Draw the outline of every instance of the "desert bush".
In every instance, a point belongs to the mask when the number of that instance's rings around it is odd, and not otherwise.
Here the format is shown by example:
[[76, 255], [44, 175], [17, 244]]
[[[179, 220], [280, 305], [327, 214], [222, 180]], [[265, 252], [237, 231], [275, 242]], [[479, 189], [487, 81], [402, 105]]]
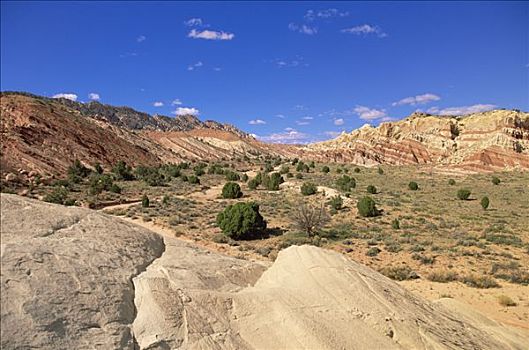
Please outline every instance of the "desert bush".
[[287, 178], [292, 178], [294, 175], [292, 173], [288, 172], [286, 175]]
[[499, 285], [494, 278], [491, 277], [486, 275], [480, 275], [473, 274], [462, 277], [462, 282], [471, 287], [476, 288], [482, 288], [486, 289], [491, 288], [495, 288], [500, 287]]
[[341, 176], [338, 180], [337, 178], [336, 184], [339, 190], [344, 192], [348, 192], [355, 188], [356, 186], [356, 180], [353, 178], [346, 175]]
[[377, 192], [377, 190], [375, 186], [373, 185], [368, 185], [367, 188], [367, 192], [371, 194], [376, 194]]
[[192, 175], [188, 177], [188, 182], [192, 184], [200, 184], [200, 179], [196, 176]]
[[208, 167], [207, 173], [210, 174], [220, 175], [224, 175], [224, 170], [221, 164], [213, 164]]
[[434, 271], [430, 272], [427, 276], [427, 279], [431, 281], [441, 283], [445, 283], [458, 280], [458, 276], [456, 272], [448, 270], [437, 270], [439, 271]]
[[126, 164], [127, 163], [121, 160], [112, 168], [112, 172], [114, 173], [117, 180], [129, 181], [134, 179], [134, 177], [132, 173], [132, 168]]
[[325, 173], [329, 173], [330, 172], [330, 168], [327, 166], [323, 166], [321, 170], [321, 172]]
[[145, 182], [148, 186], [164, 186], [166, 182], [165, 176], [160, 173], [159, 168], [155, 167], [138, 166], [134, 171], [134, 174], [136, 178], [141, 180]]
[[46, 202], [58, 204], [62, 204], [66, 201], [69, 194], [69, 192], [66, 188], [62, 187], [57, 187], [52, 190], [52, 192], [45, 195], [43, 200]]
[[510, 307], [515, 306], [518, 304], [508, 296], [504, 295], [501, 295], [497, 297], [499, 304], [505, 307]]
[[377, 173], [381, 175], [384, 174], [384, 171], [380, 166], [377, 171], [379, 172]]
[[272, 191], [276, 191], [279, 190], [279, 185], [284, 182], [283, 178], [279, 173], [275, 172], [274, 173], [262, 175], [261, 182], [262, 180], [262, 185], [268, 190]]
[[408, 187], [410, 190], [415, 191], [419, 189], [419, 187], [417, 183], [418, 182], [412, 181], [410, 183], [409, 181]]
[[199, 177], [205, 174], [206, 173], [204, 169], [205, 168], [199, 167], [195, 167], [194, 170], [194, 175], [198, 177]]
[[101, 193], [104, 191], [109, 191], [112, 187], [113, 183], [113, 179], [110, 175], [106, 174], [102, 175], [98, 174], [95, 174], [91, 176], [89, 183], [89, 193], [93, 195], [96, 195]]
[[289, 173], [290, 170], [289, 166], [285, 165], [282, 165], [279, 172], [281, 174], [285, 174]]
[[142, 199], [141, 203], [143, 208], [146, 208], [150, 206], [150, 202], [149, 198], [145, 193], [142, 198]]
[[361, 169], [359, 167], [355, 167], [354, 170], [355, 173], [360, 173]]
[[297, 173], [295, 177], [297, 179], [303, 179], [303, 175], [301, 173]]
[[90, 169], [89, 169], [82, 164], [78, 159], [76, 159], [73, 164], [68, 167], [67, 172], [68, 178], [71, 182], [75, 183], [79, 183], [81, 182], [83, 178], [87, 177], [90, 173]]
[[328, 203], [334, 210], [339, 210], [343, 208], [343, 200], [341, 196], [340, 195], [336, 195], [336, 196], [331, 197]]
[[343, 169], [341, 168], [337, 168], [336, 171], [336, 173], [341, 174], [343, 171]]
[[389, 278], [394, 280], [401, 281], [420, 278], [409, 266], [386, 266], [379, 270], [380, 273]]
[[448, 184], [452, 186], [456, 184], [456, 181], [453, 179], [449, 179]]
[[434, 263], [435, 259], [432, 257], [427, 256], [422, 254], [421, 254], [416, 253], [412, 254], [412, 259], [419, 261], [422, 264], [426, 264], [430, 265]]
[[239, 184], [238, 184], [234, 182], [228, 182], [223, 186], [222, 193], [222, 197], [226, 199], [234, 199], [242, 197], [243, 193], [240, 188]]
[[273, 166], [269, 163], [267, 163], [269, 162], [265, 163], [263, 170], [266, 173], [270, 172], [274, 170]]
[[292, 165], [296, 165], [298, 163], [299, 159], [298, 158], [294, 158], [291, 163]]
[[243, 202], [230, 205], [218, 214], [216, 221], [217, 224], [225, 235], [233, 239], [246, 239], [251, 238], [266, 228], [266, 223], [259, 211], [259, 205], [254, 202], [243, 203]]
[[489, 198], [486, 196], [485, 196], [481, 199], [480, 203], [483, 209], [486, 210], [489, 206]]
[[103, 174], [104, 170], [99, 162], [94, 165], [94, 169], [97, 174]]
[[316, 193], [317, 191], [317, 187], [314, 183], [308, 182], [304, 183], [303, 183], [300, 189], [301, 193], [305, 196], [312, 195]]
[[180, 177], [183, 182], [188, 182], [188, 176], [186, 175], [181, 175], [181, 177]]
[[494, 185], [498, 185], [502, 182], [501, 181], [497, 176], [493, 176], [491, 180], [491, 181]]
[[247, 174], [243, 173], [245, 174], [242, 174], [241, 179], [241, 181], [246, 182], [247, 182], [249, 178]]
[[392, 228], [396, 230], [400, 229], [400, 222], [396, 217], [392, 222]]
[[313, 161], [311, 161], [309, 165], [310, 168], [315, 168], [315, 162]]
[[373, 257], [378, 255], [381, 251], [378, 247], [370, 247], [366, 253], [367, 256]]
[[254, 190], [258, 187], [259, 183], [257, 180], [257, 179], [254, 178], [248, 181], [248, 187], [249, 189]]
[[325, 209], [324, 205], [322, 204], [318, 206], [306, 203], [302, 203], [293, 210], [291, 218], [294, 228], [298, 229], [306, 233], [308, 237], [312, 237], [315, 233], [323, 228], [330, 220], [330, 218]]
[[239, 181], [240, 179], [240, 175], [237, 173], [230, 170], [226, 170], [224, 173], [227, 181]]
[[500, 245], [508, 245], [512, 246], [521, 247], [523, 243], [523, 242], [520, 237], [513, 235], [515, 234], [503, 233], [489, 232], [485, 232], [482, 236], [486, 241]]
[[360, 216], [365, 217], [374, 217], [378, 215], [379, 215], [379, 211], [377, 210], [375, 201], [370, 197], [369, 196], [365, 196], [358, 201], [357, 206], [358, 212]]
[[461, 200], [468, 200], [469, 196], [470, 198], [471, 191], [467, 189], [459, 189], [457, 193], [457, 198]]

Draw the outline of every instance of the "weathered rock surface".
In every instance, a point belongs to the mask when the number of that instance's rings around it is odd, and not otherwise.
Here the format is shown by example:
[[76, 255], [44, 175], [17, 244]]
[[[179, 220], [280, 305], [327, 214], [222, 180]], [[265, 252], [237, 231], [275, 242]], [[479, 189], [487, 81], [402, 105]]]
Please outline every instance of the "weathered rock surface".
[[17, 196], [1, 194], [1, 349], [354, 349], [525, 349], [529, 341], [529, 334], [503, 326], [450, 301], [432, 303], [414, 295], [382, 275], [337, 253], [310, 246], [294, 246], [281, 251], [272, 265], [232, 258], [198, 248], [175, 238], [165, 238], [165, 245], [160, 236], [127, 222], [86, 209], [70, 208], [43, 203]]
[[131, 325], [135, 318], [133, 277], [140, 273], [155, 259], [163, 253], [164, 245], [161, 237], [140, 227], [87, 209], [71, 208], [39, 202], [18, 196], [1, 194], [1, 349], [134, 349], [134, 340], [131, 330]]
[[348, 134], [344, 133], [332, 140], [310, 145], [303, 149], [305, 156], [327, 161], [351, 162], [368, 166], [380, 164], [402, 165], [413, 164], [453, 165], [475, 171], [511, 168], [529, 169], [529, 113], [512, 110], [495, 110], [461, 117], [441, 117], [417, 112], [404, 120], [393, 122], [386, 122], [375, 128], [367, 125]]

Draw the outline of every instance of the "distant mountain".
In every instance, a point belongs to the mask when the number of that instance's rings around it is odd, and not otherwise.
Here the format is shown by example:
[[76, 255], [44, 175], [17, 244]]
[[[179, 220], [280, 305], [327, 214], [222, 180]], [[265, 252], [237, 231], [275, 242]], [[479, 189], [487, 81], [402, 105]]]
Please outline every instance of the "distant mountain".
[[353, 163], [371, 166], [379, 164], [404, 165], [408, 164], [430, 164], [442, 166], [453, 166], [474, 171], [513, 168], [529, 169], [529, 113], [513, 110], [495, 110], [464, 116], [438, 116], [421, 113], [414, 113], [404, 120], [382, 123], [377, 128], [366, 125], [349, 133], [343, 133], [335, 139], [306, 146], [301, 150], [304, 156], [322, 160]]

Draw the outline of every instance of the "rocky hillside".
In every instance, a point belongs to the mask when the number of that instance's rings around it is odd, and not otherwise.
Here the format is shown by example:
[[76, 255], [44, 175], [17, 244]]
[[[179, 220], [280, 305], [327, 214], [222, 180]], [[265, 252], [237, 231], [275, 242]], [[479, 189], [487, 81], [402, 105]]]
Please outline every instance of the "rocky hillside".
[[0, 344], [3, 349], [352, 349], [525, 349], [529, 339], [527, 330], [510, 328], [487, 318], [454, 301], [443, 299], [433, 303], [411, 293], [374, 270], [349, 260], [340, 254], [311, 246], [293, 246], [281, 251], [273, 264], [237, 259], [202, 249], [173, 237], [163, 237], [126, 221], [86, 209], [58, 206], [13, 195], [1, 194], [1, 201], [1, 331]]
[[159, 116], [151, 116], [126, 107], [115, 107], [94, 102], [85, 104], [63, 99], [53, 99], [22, 93], [2, 93], [0, 106], [2, 143], [1, 156], [2, 173], [35, 171], [41, 174], [59, 175], [64, 173], [73, 160], [78, 159], [89, 167], [98, 162], [109, 168], [119, 160], [124, 160], [133, 165], [145, 164], [149, 165], [166, 162], [178, 162], [184, 160], [213, 160], [228, 159], [245, 155], [252, 157], [259, 154], [278, 154], [277, 149], [259, 142], [252, 137], [230, 125], [211, 121], [203, 122], [193, 116], [182, 116], [174, 118]]
[[375, 128], [367, 125], [348, 134], [344, 133], [332, 140], [307, 146], [302, 151], [305, 156], [328, 161], [349, 162], [370, 166], [380, 164], [402, 165], [407, 164], [427, 164], [456, 166], [475, 171], [508, 168], [518, 168], [529, 169], [529, 113], [512, 110], [495, 110], [466, 116], [443, 117], [419, 113], [415, 113], [403, 120], [395, 122], [386, 122]]

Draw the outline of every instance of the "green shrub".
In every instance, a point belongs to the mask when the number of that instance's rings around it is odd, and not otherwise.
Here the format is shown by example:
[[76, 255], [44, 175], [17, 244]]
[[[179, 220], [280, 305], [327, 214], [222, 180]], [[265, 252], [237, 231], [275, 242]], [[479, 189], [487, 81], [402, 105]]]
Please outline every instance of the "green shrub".
[[365, 217], [374, 217], [378, 215], [379, 215], [379, 211], [377, 210], [375, 201], [370, 197], [366, 196], [364, 197], [358, 201], [357, 206], [358, 212], [360, 216]]
[[353, 178], [346, 175], [344, 175], [336, 181], [336, 184], [339, 190], [344, 192], [348, 192], [352, 189], [356, 187], [356, 180]]
[[457, 193], [457, 198], [461, 200], [468, 200], [469, 196], [470, 198], [471, 191], [467, 189], [459, 189]]
[[409, 266], [387, 266], [379, 270], [380, 273], [389, 278], [394, 280], [401, 281], [420, 278]]
[[67, 170], [68, 178], [71, 182], [75, 183], [79, 183], [81, 182], [83, 178], [87, 177], [90, 173], [90, 169], [89, 169], [82, 164], [78, 159], [76, 159], [73, 164], [69, 166]]
[[306, 182], [307, 183], [303, 183], [300, 189], [301, 193], [305, 196], [312, 195], [316, 193], [317, 191], [317, 187], [314, 183]]
[[483, 209], [485, 210], [489, 207], [490, 201], [489, 203], [489, 198], [486, 196], [481, 199], [480, 203]]
[[484, 288], [486, 289], [491, 288], [495, 288], [500, 287], [499, 285], [494, 278], [491, 277], [486, 275], [479, 275], [471, 274], [473, 275], [468, 275], [464, 277], [463, 276], [462, 282], [471, 287], [476, 288]]
[[321, 170], [321, 172], [325, 173], [329, 173], [330, 172], [330, 168], [327, 166], [323, 166]]
[[242, 197], [243, 194], [240, 187], [238, 183], [232, 182], [228, 182], [223, 186], [222, 193], [222, 197], [226, 199], [234, 199]]
[[247, 182], [249, 178], [247, 174], [243, 173], [245, 174], [242, 174], [241, 179], [243, 182]]
[[259, 205], [254, 202], [247, 203], [237, 203], [233, 205], [230, 205], [218, 214], [216, 221], [217, 224], [225, 235], [234, 239], [247, 239], [252, 237], [266, 228], [266, 222], [259, 212]]
[[63, 204], [66, 206], [74, 206], [76, 203], [75, 199], [69, 198], [65, 199], [65, 200]]
[[377, 192], [377, 190], [375, 186], [373, 185], [368, 185], [367, 188], [367, 192], [371, 194], [376, 194]]
[[458, 275], [453, 271], [447, 270], [437, 270], [439, 271], [434, 271], [430, 273], [427, 275], [427, 279], [431, 281], [441, 283], [445, 283], [453, 281], [455, 281], [458, 279]]
[[257, 179], [254, 178], [248, 181], [248, 187], [249, 189], [254, 190], [258, 187], [259, 183], [257, 180]]
[[273, 166], [269, 163], [265, 163], [265, 165], [263, 171], [266, 173], [270, 172], [274, 170]]
[[396, 217], [392, 222], [392, 228], [396, 230], [400, 229], [400, 223], [398, 219]]
[[285, 165], [284, 165], [282, 166], [281, 167], [279, 173], [281, 174], [285, 174], [289, 173], [290, 169], [289, 166]]
[[297, 178], [295, 179], [303, 179], [303, 175], [301, 173], [297, 173], [295, 177]]
[[192, 184], [200, 184], [200, 179], [196, 176], [192, 175], [188, 177], [188, 182]]
[[299, 159], [298, 158], [294, 158], [291, 163], [292, 165], [296, 165], [298, 163]]
[[150, 201], [147, 195], [145, 193], [142, 198], [142, 199], [141, 203], [143, 208], [146, 208], [150, 206]]
[[361, 169], [359, 167], [355, 167], [354, 170], [355, 173], [360, 173]]
[[67, 199], [69, 192], [66, 188], [62, 187], [55, 187], [51, 193], [46, 194], [43, 200], [46, 202], [58, 204], [64, 204], [64, 203]]
[[188, 180], [188, 176], [184, 175], [181, 175], [181, 180], [184, 182], [188, 182], [189, 178]]
[[501, 181], [497, 176], [493, 176], [491, 182], [495, 185], [499, 185]]
[[378, 255], [381, 251], [378, 247], [370, 247], [366, 253], [367, 256], [373, 257]]
[[113, 179], [110, 175], [106, 174], [103, 175], [95, 174], [91, 176], [89, 183], [89, 193], [93, 195], [96, 195], [101, 193], [104, 191], [109, 191], [111, 188], [113, 184]]
[[294, 175], [292, 173], [288, 172], [286, 175], [287, 178], [292, 178]]
[[408, 187], [410, 190], [415, 191], [419, 189], [419, 187], [417, 183], [418, 182], [412, 181], [410, 183], [409, 181]]
[[452, 186], [456, 184], [456, 181], [453, 179], [449, 179], [448, 184]]
[[225, 171], [225, 176], [227, 181], [239, 181], [240, 179], [240, 175], [238, 173], [228, 170]]
[[200, 167], [195, 167], [194, 172], [195, 176], [199, 177], [205, 174], [205, 172], [204, 168]]
[[380, 167], [378, 169], [378, 174], [382, 175], [383, 173], [384, 175], [384, 170]]
[[279, 185], [284, 182], [284, 180], [282, 176], [279, 173], [275, 172], [270, 174], [266, 174], [262, 176], [262, 184], [266, 189], [271, 191], [275, 191], [279, 190]]
[[336, 173], [341, 174], [343, 171], [343, 169], [341, 168], [337, 168], [336, 171]]
[[95, 172], [99, 174], [103, 174], [104, 170], [101, 165], [100, 163], [96, 163], [94, 166], [94, 168]]
[[132, 168], [125, 163], [125, 162], [121, 160], [113, 167], [112, 171], [115, 175], [116, 179], [119, 180], [129, 181], [134, 179], [134, 177], [132, 173]]
[[340, 195], [336, 195], [336, 196], [331, 197], [329, 201], [329, 205], [335, 210], [339, 210], [343, 208], [343, 200], [341, 196]]

